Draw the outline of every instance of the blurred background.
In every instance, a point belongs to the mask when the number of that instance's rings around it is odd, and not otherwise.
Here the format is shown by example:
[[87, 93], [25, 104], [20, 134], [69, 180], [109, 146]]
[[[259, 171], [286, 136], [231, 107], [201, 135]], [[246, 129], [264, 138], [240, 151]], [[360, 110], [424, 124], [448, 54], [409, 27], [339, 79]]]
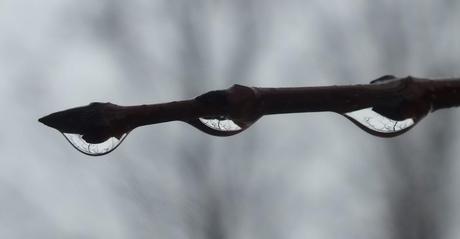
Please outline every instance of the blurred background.
[[460, 238], [459, 173], [460, 129], [456, 123], [460, 116], [460, 109], [443, 110], [430, 115], [412, 130], [398, 138], [384, 139], [369, 135], [339, 115], [331, 113], [308, 113], [264, 117], [244, 133], [228, 138], [210, 137], [185, 124], [173, 122], [136, 129], [118, 149], [106, 156], [93, 158], [76, 152], [58, 132], [38, 123], [37, 118], [53, 112], [98, 101], [127, 105], [163, 102], [191, 98], [210, 90], [226, 88], [236, 83], [251, 86], [279, 87], [366, 83], [385, 74], [401, 76], [440, 77], [460, 76], [460, 2], [452, 0], [375, 1], [353, 0], [310, 1], [292, 0], [278, 1], [264, 0], [98, 0], [45, 0], [41, 1], [1, 0], [0, 5], [0, 105], [2, 109], [0, 143], [0, 238], [300, 238], [383, 238], [403, 239], [419, 238]]

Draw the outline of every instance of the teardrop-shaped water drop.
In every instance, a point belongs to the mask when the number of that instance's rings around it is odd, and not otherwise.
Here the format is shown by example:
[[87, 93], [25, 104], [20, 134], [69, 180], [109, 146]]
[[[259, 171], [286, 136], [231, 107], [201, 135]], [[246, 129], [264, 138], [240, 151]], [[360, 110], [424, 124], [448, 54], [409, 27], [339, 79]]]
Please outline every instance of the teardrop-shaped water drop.
[[117, 148], [126, 137], [129, 133], [125, 133], [118, 137], [110, 137], [102, 142], [98, 143], [90, 143], [86, 140], [84, 135], [68, 133], [63, 133], [64, 136], [73, 147], [79, 151], [85, 154], [93, 156], [98, 156], [110, 153], [112, 151]]
[[378, 113], [371, 108], [367, 108], [359, 110], [343, 114], [344, 116], [350, 120], [362, 129], [371, 134], [382, 137], [392, 137], [397, 136], [406, 132], [414, 126], [420, 119], [412, 118], [408, 118], [401, 120], [394, 120], [384, 116]]
[[251, 126], [257, 119], [250, 121], [241, 121], [233, 120], [223, 117], [216, 118], [201, 118], [185, 121], [187, 123], [204, 132], [211, 135], [216, 136], [231, 136], [239, 133], [245, 130]]

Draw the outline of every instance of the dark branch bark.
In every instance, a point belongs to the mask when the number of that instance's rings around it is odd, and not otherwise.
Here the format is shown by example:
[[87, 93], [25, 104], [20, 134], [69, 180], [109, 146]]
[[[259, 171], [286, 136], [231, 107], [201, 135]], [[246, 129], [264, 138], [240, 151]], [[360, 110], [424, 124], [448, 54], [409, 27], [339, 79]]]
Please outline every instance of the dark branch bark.
[[[51, 114], [38, 120], [39, 121], [62, 132], [86, 135], [96, 143], [109, 137], [116, 136], [140, 126], [171, 121], [182, 121], [187, 122], [199, 128], [197, 118], [207, 118], [230, 119], [243, 126], [243, 130], [264, 115], [275, 114], [330, 111], [341, 114], [370, 107], [380, 114], [393, 120], [400, 120], [408, 118], [421, 118], [431, 111], [460, 105], [460, 79], [445, 79], [433, 80], [410, 77], [398, 78], [391, 76], [385, 76], [365, 85], [310, 87], [286, 88], [260, 88], [235, 85], [228, 89], [208, 92], [193, 99], [189, 100], [158, 104], [134, 106], [120, 106], [109, 103], [93, 103], [87, 106], [75, 108]], [[220, 136], [227, 136], [232, 134], [224, 134]]]

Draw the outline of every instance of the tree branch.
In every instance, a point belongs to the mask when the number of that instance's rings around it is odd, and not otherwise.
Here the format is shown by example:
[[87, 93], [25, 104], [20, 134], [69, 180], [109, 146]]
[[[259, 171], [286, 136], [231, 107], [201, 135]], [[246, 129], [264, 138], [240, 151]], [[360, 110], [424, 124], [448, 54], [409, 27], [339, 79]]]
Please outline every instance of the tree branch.
[[[319, 112], [328, 111], [344, 114], [358, 110], [369, 108], [381, 115], [395, 121], [400, 121], [409, 118], [419, 120], [431, 111], [460, 105], [460, 78], [432, 80], [412, 77], [398, 78], [391, 76], [384, 76], [365, 85], [328, 86], [320, 87], [276, 88], [263, 88], [235, 85], [225, 90], [210, 91], [193, 99], [159, 104], [132, 106], [120, 106], [109, 103], [91, 103], [90, 105], [57, 112], [39, 119], [39, 121], [64, 133], [69, 133], [85, 135], [85, 139], [90, 143], [99, 143], [111, 137], [118, 137], [140, 126], [172, 121], [181, 121], [186, 122], [211, 135], [228, 136], [241, 132], [264, 115], [307, 112]], [[238, 125], [240, 129], [228, 131], [217, 130], [204, 124], [200, 119], [230, 119]]]

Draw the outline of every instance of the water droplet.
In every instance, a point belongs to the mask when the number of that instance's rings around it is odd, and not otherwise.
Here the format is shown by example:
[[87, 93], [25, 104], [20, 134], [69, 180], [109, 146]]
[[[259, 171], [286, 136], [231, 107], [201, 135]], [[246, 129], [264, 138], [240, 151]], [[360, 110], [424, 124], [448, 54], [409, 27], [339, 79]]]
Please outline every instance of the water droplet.
[[237, 124], [233, 121], [228, 119], [211, 119], [199, 118], [200, 121], [207, 126], [212, 129], [220, 131], [239, 131], [243, 129]]
[[405, 119], [401, 120], [394, 120], [384, 116], [376, 112], [371, 108], [367, 108], [343, 114], [344, 116], [350, 120], [362, 129], [371, 134], [382, 137], [392, 137], [397, 136], [406, 132], [414, 126], [420, 119], [410, 118]]
[[90, 143], [86, 140], [84, 135], [67, 133], [63, 133], [64, 136], [73, 147], [79, 151], [85, 154], [93, 156], [98, 156], [110, 153], [112, 151], [117, 148], [126, 137], [129, 133], [125, 133], [118, 137], [111, 137], [99, 143]]
[[228, 119], [223, 117], [218, 118], [201, 118], [190, 120], [185, 122], [204, 132], [214, 136], [231, 136], [239, 133], [245, 130], [251, 126], [257, 119], [247, 122], [240, 121]]

